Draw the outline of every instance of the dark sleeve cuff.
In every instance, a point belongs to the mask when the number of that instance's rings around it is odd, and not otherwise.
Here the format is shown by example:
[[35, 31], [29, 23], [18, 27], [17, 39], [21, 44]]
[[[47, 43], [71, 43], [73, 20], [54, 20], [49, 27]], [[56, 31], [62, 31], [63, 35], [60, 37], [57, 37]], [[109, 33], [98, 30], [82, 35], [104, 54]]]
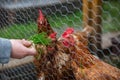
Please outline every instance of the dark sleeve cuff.
[[10, 57], [11, 53], [11, 49], [12, 49], [11, 43], [9, 39], [0, 38], [0, 63], [4, 64], [9, 62]]

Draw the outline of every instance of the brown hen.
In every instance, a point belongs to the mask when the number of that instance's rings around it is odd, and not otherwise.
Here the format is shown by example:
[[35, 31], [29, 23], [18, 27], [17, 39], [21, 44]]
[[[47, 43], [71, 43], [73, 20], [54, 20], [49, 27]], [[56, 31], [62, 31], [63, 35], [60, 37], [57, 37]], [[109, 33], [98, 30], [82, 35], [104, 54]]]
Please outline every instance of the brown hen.
[[92, 31], [93, 33], [93, 29], [90, 27], [89, 26], [87, 27], [82, 31], [74, 31], [74, 29], [73, 28], [69, 28], [64, 31], [60, 38], [56, 39], [56, 34], [50, 26], [46, 26], [49, 25], [47, 20], [41, 12], [40, 10], [40, 14], [42, 14], [40, 17], [39, 21], [38, 19], [38, 29], [39, 33], [41, 32], [45, 32], [47, 33], [49, 38], [51, 38], [52, 41], [50, 45], [45, 46], [40, 44], [36, 45], [36, 50], [37, 48], [38, 53], [40, 53], [39, 50], [42, 50], [42, 54], [38, 54], [35, 56], [40, 56], [40, 58], [39, 59], [35, 59], [34, 62], [36, 67], [37, 75], [40, 80], [120, 80], [120, 70], [98, 59], [92, 55], [88, 49], [88, 35], [89, 37]]
[[43, 11], [39, 10], [39, 15], [37, 21], [38, 29], [38, 33], [45, 32], [49, 35], [54, 32], [49, 23], [47, 19], [46, 20], [46, 16], [41, 12]]

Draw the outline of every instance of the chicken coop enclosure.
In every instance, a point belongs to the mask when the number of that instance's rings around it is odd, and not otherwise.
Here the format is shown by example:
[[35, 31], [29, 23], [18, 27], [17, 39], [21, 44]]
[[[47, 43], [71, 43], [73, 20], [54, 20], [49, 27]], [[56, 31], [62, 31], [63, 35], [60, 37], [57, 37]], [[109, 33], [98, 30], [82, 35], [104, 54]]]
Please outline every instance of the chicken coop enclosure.
[[[0, 64], [0, 80], [120, 80], [120, 0], [2, 0], [0, 1], [0, 38], [8, 38], [8, 39], [26, 39], [26, 40], [29, 40], [30, 37], [38, 33], [38, 28], [39, 28], [38, 20], [40, 15], [44, 15], [46, 21], [47, 20], [50, 27], [57, 33], [57, 41], [59, 42], [54, 44], [57, 44], [57, 51], [54, 59], [50, 58], [48, 58], [49, 56], [46, 57], [43, 60], [42, 57], [45, 57], [43, 56], [41, 57], [41, 62], [38, 63], [34, 58], [35, 57], [29, 56], [22, 59], [14, 59], [12, 58], [10, 59], [9, 63], [3, 65], [3, 64]], [[74, 51], [75, 49], [73, 49], [68, 51], [66, 49], [65, 50], [61, 50], [61, 49], [64, 49], [64, 47], [61, 48], [61, 45], [59, 45], [59, 43], [60, 41], [59, 41], [59, 37], [61, 39], [61, 34], [62, 34], [62, 37], [65, 37], [63, 35], [68, 28], [71, 30], [71, 29], [74, 29], [74, 31], [79, 31], [83, 32], [86, 31], [86, 33], [79, 33], [81, 35], [89, 34], [87, 43], [83, 42], [86, 41], [85, 39], [82, 43], [85, 44], [85, 45], [82, 45], [83, 48], [80, 47], [78, 46], [77, 48], [80, 48], [80, 51], [78, 50], [78, 54], [79, 52], [83, 52], [82, 57], [87, 56], [87, 53], [90, 53], [88, 56], [93, 56], [87, 59], [81, 59], [79, 60], [79, 55], [78, 58], [76, 58], [77, 60], [73, 60], [73, 58], [75, 59], [75, 56], [70, 59], [71, 62], [70, 63], [66, 61], [68, 59], [69, 53], [72, 53], [72, 55], [70, 54], [71, 56], [73, 56], [73, 54], [77, 54], [77, 52]], [[88, 60], [89, 63], [89, 60], [93, 59], [93, 63], [91, 61], [90, 64], [95, 64], [98, 63], [99, 64], [99, 61], [102, 61], [102, 63], [100, 62], [100, 64], [103, 64], [103, 66], [102, 65], [99, 65], [99, 66], [102, 66], [102, 67], [98, 68], [95, 69], [98, 70], [99, 76], [104, 77], [106, 75], [107, 77], [104, 78], [101, 78], [97, 76], [97, 72], [96, 75], [89, 72], [89, 70], [86, 70], [86, 67], [84, 68], [84, 66], [83, 65], [88, 63], [84, 63], [85, 62]], [[79, 71], [82, 73], [82, 77], [80, 73], [79, 74], [77, 74], [77, 70], [79, 70], [79, 69], [76, 69], [77, 63], [76, 64], [73, 61], [80, 61], [78, 62], [79, 64], [80, 69], [84, 69]], [[89, 34], [89, 29], [86, 29], [86, 27], [91, 27], [93, 29], [90, 34]], [[64, 67], [62, 66], [62, 69], [61, 66], [57, 66], [57, 68], [55, 67], [54, 69], [53, 66], [56, 66], [57, 62], [60, 65], [64, 64]], [[68, 69], [65, 65], [70, 65], [69, 70], [66, 70], [66, 68]], [[55, 52], [47, 52], [50, 53], [50, 55], [54, 56], [54, 55], [51, 54], [55, 53]], [[102, 73], [99, 74], [99, 72], [106, 71], [106, 73], [103, 72], [105, 75], [102, 74]], [[63, 51], [68, 54], [64, 54], [62, 52], [59, 51]], [[59, 73], [59, 71], [61, 71], [64, 70], [64, 72], [61, 73]], [[92, 77], [88, 76], [88, 74], [92, 74]], [[88, 69], [91, 69], [91, 66], [89, 65]], [[46, 50], [43, 48], [43, 53]], [[51, 65], [47, 65], [48, 63], [51, 63]], [[84, 49], [84, 47], [86, 45], [87, 49], [86, 48]], [[107, 73], [110, 73], [110, 75], [108, 76]], [[77, 42], [76, 45], [74, 44], [76, 49]], [[59, 55], [60, 54], [60, 58], [57, 55]], [[48, 60], [48, 63], [44, 61], [47, 61]], [[109, 76], [112, 76], [110, 79]], [[105, 67], [106, 69], [103, 68], [102, 67]], [[94, 70], [90, 70], [94, 72]], [[115, 74], [111, 74], [115, 72]], [[47, 24], [46, 22], [44, 25]], [[77, 35], [78, 33], [75, 32]], [[71, 44], [72, 44], [72, 41], [71, 41]], [[41, 65], [44, 65], [44, 66], [41, 66]], [[109, 68], [107, 66], [110, 66]], [[112, 72], [112, 69], [113, 69], [113, 72]], [[63, 77], [63, 75], [66, 75]], [[38, 79], [38, 76], [39, 76], [39, 79]], [[74, 41], [75, 42], [77, 39]], [[47, 60], [45, 59], [48, 58]], [[41, 21], [42, 19], [40, 19]], [[88, 45], [86, 45], [88, 43]], [[69, 47], [67, 47], [68, 49]], [[59, 50], [58, 48], [60, 48]], [[86, 52], [85, 50], [87, 50]], [[95, 57], [95, 59], [93, 57]], [[41, 65], [39, 65], [40, 63]], [[38, 65], [40, 66], [38, 67]], [[92, 68], [94, 68], [93, 66]], [[52, 71], [53, 73], [51, 73]], [[60, 76], [59, 74], [61, 74]], [[92, 77], [94, 77], [93, 79]], [[71, 36], [70, 39], [71, 39]], [[83, 54], [86, 53], [86, 54]], [[52, 68], [52, 69], [49, 69]], [[111, 71], [111, 72], [108, 72]], [[74, 38], [74, 36], [73, 37]], [[60, 69], [59, 68], [60, 67]], [[88, 71], [88, 73], [87, 72]], [[49, 74], [48, 73], [49, 72]]]

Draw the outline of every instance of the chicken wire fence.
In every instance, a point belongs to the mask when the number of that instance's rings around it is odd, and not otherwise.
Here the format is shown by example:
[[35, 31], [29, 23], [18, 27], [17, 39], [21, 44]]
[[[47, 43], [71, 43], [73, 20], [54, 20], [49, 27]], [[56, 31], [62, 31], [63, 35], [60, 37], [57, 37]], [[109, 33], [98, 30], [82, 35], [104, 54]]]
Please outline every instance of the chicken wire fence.
[[[82, 9], [83, 9], [83, 4], [85, 8], [94, 13], [94, 10], [89, 9], [87, 5], [81, 0], [1, 0], [0, 3], [0, 37], [5, 38], [14, 39], [12, 38], [19, 39], [23, 39], [23, 38], [27, 39], [31, 36], [37, 32], [37, 23], [36, 23], [38, 15], [38, 10], [41, 9], [42, 11], [46, 16], [49, 22], [53, 29], [57, 32], [57, 36], [59, 37], [67, 27], [72, 27], [76, 30], [82, 30], [83, 26], [83, 24], [88, 23], [82, 19], [85, 16]], [[102, 4], [101, 6], [93, 5], [99, 7], [102, 13], [101, 15], [97, 15], [101, 18], [102, 23], [100, 24], [94, 23], [97, 24], [102, 29], [102, 33], [95, 33], [101, 35], [101, 38], [102, 42], [100, 42], [102, 48], [101, 49], [97, 48], [94, 44], [91, 43], [91, 45], [98, 49], [96, 50], [99, 51], [102, 56], [100, 59], [101, 59], [106, 62], [113, 66], [120, 68], [120, 22], [119, 24], [120, 18], [120, 1], [118, 0], [102, 0]], [[35, 80], [37, 79], [35, 67], [36, 67], [32, 61], [32, 59], [28, 57], [27, 59], [17, 60], [11, 59], [11, 61], [7, 64], [3, 65], [5, 66], [0, 65], [1, 70], [0, 71], [0, 79], [3, 80]], [[94, 55], [99, 58], [99, 56], [99, 54], [96, 54], [94, 51], [93, 53]], [[92, 20], [92, 18], [89, 18], [87, 15], [88, 20]], [[57, 80], [51, 75], [54, 78], [51, 80]], [[94, 1], [92, 0], [85, 0], [88, 1]], [[73, 76], [71, 75], [70, 75], [71, 77]]]

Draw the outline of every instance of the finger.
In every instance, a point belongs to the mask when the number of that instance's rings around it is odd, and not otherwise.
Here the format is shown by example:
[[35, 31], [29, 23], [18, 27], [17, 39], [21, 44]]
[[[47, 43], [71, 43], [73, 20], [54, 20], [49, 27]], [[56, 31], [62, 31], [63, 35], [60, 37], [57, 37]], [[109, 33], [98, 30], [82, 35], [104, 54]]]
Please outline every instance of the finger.
[[22, 44], [27, 47], [29, 47], [33, 44], [32, 43], [31, 41], [28, 41], [24, 39], [22, 39]]

